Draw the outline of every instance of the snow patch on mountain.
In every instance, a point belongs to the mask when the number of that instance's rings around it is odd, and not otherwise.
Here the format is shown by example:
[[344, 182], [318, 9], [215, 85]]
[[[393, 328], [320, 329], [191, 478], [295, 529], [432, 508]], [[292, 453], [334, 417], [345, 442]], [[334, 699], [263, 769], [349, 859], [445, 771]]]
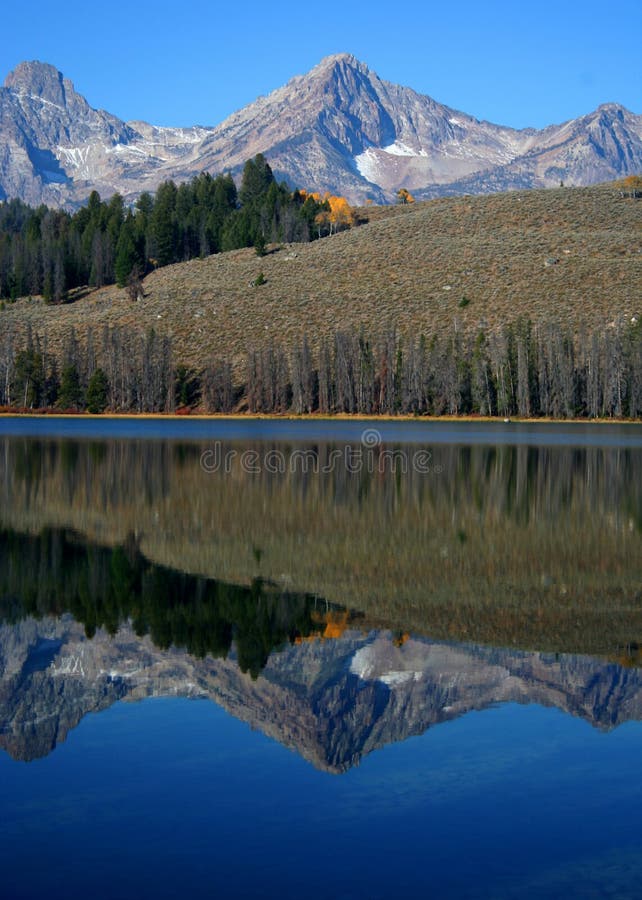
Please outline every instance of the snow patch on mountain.
[[367, 148], [364, 152], [354, 157], [354, 161], [357, 171], [368, 181], [377, 184], [380, 176], [380, 167], [375, 148]]
[[419, 654], [413, 641], [413, 653], [404, 652], [404, 648], [396, 648], [386, 636], [385, 640], [380, 638], [356, 651], [350, 663], [350, 672], [364, 681], [379, 681], [391, 688], [405, 684], [412, 681], [420, 681], [424, 673], [423, 666], [427, 663], [431, 648], [419, 644]]
[[58, 146], [56, 149], [58, 154], [58, 158], [67, 165], [76, 168], [81, 168], [87, 164], [90, 148], [88, 145], [81, 147], [66, 147]]
[[370, 147], [354, 157], [354, 163], [357, 170], [365, 179], [375, 184], [381, 185], [386, 171], [391, 166], [395, 165], [394, 157], [413, 158], [428, 158], [428, 154], [424, 149], [416, 150], [401, 141], [397, 141], [382, 148]]
[[395, 156], [416, 157], [427, 157], [428, 155], [426, 151], [422, 150], [415, 150], [404, 143], [400, 141], [395, 141], [395, 142], [385, 147], [381, 148], [382, 152]]

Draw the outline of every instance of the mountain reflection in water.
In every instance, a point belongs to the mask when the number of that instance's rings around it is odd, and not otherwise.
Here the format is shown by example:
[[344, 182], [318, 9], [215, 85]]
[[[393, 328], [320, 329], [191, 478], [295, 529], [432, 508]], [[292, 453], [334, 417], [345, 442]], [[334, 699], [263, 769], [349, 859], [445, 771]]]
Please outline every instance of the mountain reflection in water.
[[[207, 697], [292, 748], [321, 769], [343, 773], [372, 750], [468, 712], [507, 701], [555, 706], [605, 729], [642, 716], [639, 647], [642, 642], [642, 451], [635, 447], [434, 446], [431, 473], [419, 473], [408, 466], [389, 471], [324, 468], [332, 448], [319, 442], [305, 449], [320, 464], [310, 470], [244, 471], [236, 453], [229, 471], [207, 472], [200, 463], [206, 445], [125, 441], [85, 442], [4, 438], [0, 444], [0, 742], [14, 758], [31, 759], [48, 754], [86, 714], [121, 701], [161, 695]], [[262, 454], [277, 447], [286, 462], [293, 446], [256, 443]]]
[[[108, 438], [113, 421], [72, 420], [98, 440], [4, 437], [0, 419], [0, 792], [2, 896], [25, 900], [92, 895], [99, 899], [181, 896], [359, 898], [434, 896], [470, 900], [615, 896], [635, 900], [642, 881], [642, 783], [639, 778], [642, 720], [642, 426], [551, 426], [381, 423], [382, 445], [354, 440], [358, 423], [206, 422], [204, 437], [180, 422], [126, 422], [131, 439]], [[365, 446], [369, 465], [355, 471], [341, 450]], [[227, 470], [202, 464], [217, 437]], [[420, 471], [410, 463], [418, 448], [430, 465]], [[391, 449], [398, 465], [382, 469], [383, 449]], [[30, 430], [69, 427], [33, 419]]]
[[140, 637], [126, 624], [113, 637], [100, 630], [89, 640], [80, 625], [69, 615], [28, 620], [0, 627], [0, 746], [16, 759], [29, 760], [49, 754], [88, 713], [105, 709], [119, 700], [131, 701], [160, 696], [206, 698], [300, 754], [316, 767], [336, 774], [346, 771], [372, 751], [468, 713], [503, 702], [535, 703], [560, 709], [605, 730], [629, 720], [642, 718], [642, 672], [583, 656], [555, 655], [436, 642], [411, 636], [401, 642], [388, 632], [347, 630], [338, 638], [317, 638], [288, 645], [271, 655], [258, 679], [242, 672], [235, 652], [224, 658], [196, 658], [180, 648], [158, 649], [148, 637]]

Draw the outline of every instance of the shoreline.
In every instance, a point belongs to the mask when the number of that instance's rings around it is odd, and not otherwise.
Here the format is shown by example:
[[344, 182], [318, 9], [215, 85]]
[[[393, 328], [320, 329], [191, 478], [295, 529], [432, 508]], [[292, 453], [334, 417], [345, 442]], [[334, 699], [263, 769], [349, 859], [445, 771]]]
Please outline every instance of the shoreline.
[[588, 418], [516, 417], [457, 415], [428, 416], [377, 414], [372, 415], [343, 413], [331, 414], [308, 413], [304, 414], [250, 413], [103, 413], [94, 414], [85, 412], [45, 412], [41, 411], [27, 412], [19, 410], [14, 412], [0, 411], [0, 419], [24, 419], [84, 421], [184, 421], [204, 422], [209, 421], [281, 421], [290, 423], [298, 421], [317, 422], [360, 422], [447, 423], [517, 424], [522, 425], [554, 424], [565, 425], [642, 425], [642, 418]]

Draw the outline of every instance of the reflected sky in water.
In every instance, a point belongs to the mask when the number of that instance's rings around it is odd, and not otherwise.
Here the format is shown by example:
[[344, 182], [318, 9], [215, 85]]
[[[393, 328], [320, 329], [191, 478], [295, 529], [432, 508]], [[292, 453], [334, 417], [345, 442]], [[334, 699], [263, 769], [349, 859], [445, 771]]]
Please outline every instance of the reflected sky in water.
[[66, 743], [45, 760], [16, 768], [1, 757], [3, 889], [12, 897], [85, 895], [88, 879], [95, 897], [175, 896], [179, 894], [284, 897], [384, 897], [424, 893], [445, 897], [515, 897], [602, 896], [639, 897], [642, 803], [639, 769], [642, 729], [638, 722], [605, 735], [555, 710], [510, 705], [475, 713], [378, 752], [339, 779], [316, 770], [295, 755], [210, 704], [168, 699], [117, 705], [101, 715], [87, 717]]
[[630, 422], [622, 424], [592, 423], [584, 421], [553, 423], [537, 422], [464, 422], [421, 419], [400, 421], [382, 419], [372, 420], [276, 419], [222, 418], [201, 419], [135, 418], [6, 416], [0, 422], [0, 434], [16, 436], [103, 439], [215, 440], [324, 442], [334, 441], [359, 443], [365, 429], [376, 429], [384, 442], [410, 444], [513, 445], [567, 446], [642, 447], [642, 425]]

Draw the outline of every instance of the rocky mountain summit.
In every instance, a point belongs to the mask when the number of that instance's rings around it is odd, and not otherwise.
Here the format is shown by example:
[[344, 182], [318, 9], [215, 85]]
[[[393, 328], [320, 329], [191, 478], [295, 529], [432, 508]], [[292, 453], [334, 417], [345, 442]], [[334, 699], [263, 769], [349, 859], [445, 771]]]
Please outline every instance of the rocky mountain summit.
[[277, 175], [293, 186], [345, 195], [351, 203], [392, 201], [402, 186], [420, 197], [457, 193], [481, 193], [518, 188], [591, 184], [642, 171], [642, 117], [610, 102], [588, 115], [540, 130], [509, 128], [478, 120], [407, 88], [383, 80], [348, 53], [327, 57], [310, 71], [236, 112], [216, 127], [162, 128], [138, 121], [126, 123], [106, 112], [94, 110], [58, 70], [42, 62], [24, 62], [8, 75], [0, 92], [0, 198], [19, 197], [30, 203], [73, 206], [83, 202], [93, 188], [106, 197], [117, 191], [130, 200], [144, 190], [153, 190], [163, 179], [185, 180], [202, 171], [239, 173], [245, 161], [262, 151]]
[[73, 206], [82, 203], [95, 188], [105, 198], [117, 191], [130, 198], [146, 189], [153, 190], [164, 178], [188, 178], [189, 160], [207, 130], [159, 128], [142, 123], [126, 123], [105, 111], [93, 109], [68, 80], [52, 66], [38, 62], [24, 62], [8, 75], [0, 92], [0, 197], [9, 198], [18, 197], [31, 204], [45, 203], [54, 206]]
[[0, 748], [16, 759], [29, 760], [49, 754], [88, 713], [103, 710], [119, 700], [134, 701], [157, 695], [207, 698], [304, 757], [316, 767], [334, 773], [344, 772], [378, 747], [419, 734], [440, 723], [501, 702], [535, 703], [555, 707], [605, 730], [642, 715], [642, 679], [641, 672], [587, 657], [534, 653], [409, 638], [400, 647], [387, 632], [346, 631], [340, 639], [303, 641], [272, 654], [258, 680], [242, 673], [232, 653], [227, 659], [196, 659], [180, 649], [158, 650], [148, 637], [141, 638], [126, 624], [112, 638], [100, 630], [91, 641], [70, 615], [0, 626]]

